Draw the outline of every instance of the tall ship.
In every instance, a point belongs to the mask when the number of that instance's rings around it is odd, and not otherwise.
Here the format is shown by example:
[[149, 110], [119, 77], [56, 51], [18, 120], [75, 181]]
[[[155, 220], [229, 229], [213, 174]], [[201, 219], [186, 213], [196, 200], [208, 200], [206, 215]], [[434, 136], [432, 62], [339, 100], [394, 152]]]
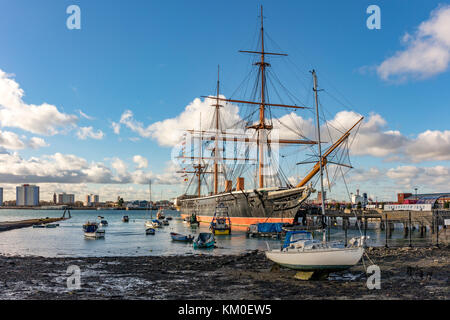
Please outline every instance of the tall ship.
[[[231, 97], [227, 98], [220, 93], [220, 78], [218, 73], [215, 95], [203, 96], [205, 102], [211, 103], [212, 119], [202, 128], [200, 115], [200, 125], [192, 129], [186, 128], [177, 158], [181, 167], [180, 173], [187, 184], [185, 193], [175, 199], [175, 205], [183, 218], [195, 214], [200, 222], [210, 223], [213, 218], [216, 206], [222, 205], [228, 208], [232, 226], [245, 226], [261, 222], [279, 222], [292, 223], [295, 216], [314, 192], [319, 177], [329, 176], [329, 167], [342, 171], [342, 167], [352, 168], [344, 159], [348, 156], [350, 136], [361, 124], [363, 117], [359, 117], [347, 128], [341, 128], [330, 133], [325, 122], [321, 125], [320, 120], [317, 73], [311, 70], [313, 89], [309, 92], [313, 98], [310, 106], [298, 99], [278, 78], [271, 68], [271, 59], [283, 59], [287, 54], [274, 52], [266, 49], [263, 12], [261, 7], [260, 29], [255, 50], [240, 50], [240, 52], [249, 55], [253, 66], [245, 80], [253, 79], [252, 85], [242, 84]], [[296, 113], [302, 111], [313, 113], [315, 121], [306, 121]], [[328, 132], [327, 142], [321, 140], [321, 133]], [[326, 196], [322, 186], [321, 195]]]

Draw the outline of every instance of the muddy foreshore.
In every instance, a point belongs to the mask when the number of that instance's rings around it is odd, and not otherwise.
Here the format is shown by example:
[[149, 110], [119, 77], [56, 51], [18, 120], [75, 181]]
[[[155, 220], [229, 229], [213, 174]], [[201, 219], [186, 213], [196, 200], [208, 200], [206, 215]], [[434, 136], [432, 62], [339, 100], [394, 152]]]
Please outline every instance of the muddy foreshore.
[[[217, 256], [205, 255], [129, 257], [73, 258], [14, 257], [0, 256], [0, 299], [182, 299], [333, 299], [449, 299], [450, 246], [438, 248], [398, 248], [394, 249], [376, 248], [367, 248], [370, 259], [381, 268], [381, 290], [369, 290], [366, 285], [366, 277], [362, 263], [344, 272], [331, 274], [327, 281], [301, 281], [293, 278], [295, 271], [282, 268], [272, 268], [273, 264], [267, 260], [262, 252], [254, 251], [238, 255]], [[81, 271], [81, 290], [67, 290], [67, 268], [71, 265], [77, 265]], [[372, 264], [365, 257], [364, 262], [366, 266]]]

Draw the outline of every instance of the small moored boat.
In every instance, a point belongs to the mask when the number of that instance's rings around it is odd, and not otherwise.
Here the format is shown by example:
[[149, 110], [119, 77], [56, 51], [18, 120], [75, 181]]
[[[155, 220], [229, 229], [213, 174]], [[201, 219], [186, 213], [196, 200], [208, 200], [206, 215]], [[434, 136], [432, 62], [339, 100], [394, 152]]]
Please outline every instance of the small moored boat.
[[171, 234], [170, 232], [171, 237], [173, 241], [186, 242], [192, 242], [194, 238], [195, 237], [191, 235], [187, 236], [182, 234], [172, 232]]
[[210, 227], [211, 231], [216, 235], [227, 235], [231, 234], [231, 221], [228, 212], [228, 207], [224, 206], [224, 204], [220, 203], [216, 208], [213, 218], [211, 222]]
[[197, 217], [196, 213], [193, 213], [190, 217], [188, 221], [188, 224], [192, 227], [198, 227], [200, 223], [199, 222], [197, 219]]
[[124, 217], [123, 215], [122, 221], [125, 222], [129, 222], [129, 218], [126, 214]]
[[99, 225], [103, 227], [108, 226], [108, 222], [105, 220], [101, 220], [100, 224]]
[[163, 220], [164, 218], [165, 220], [165, 217], [162, 209], [160, 207], [157, 213], [157, 219]]
[[105, 234], [105, 230], [99, 229], [99, 227], [98, 223], [94, 222], [89, 222], [88, 220], [83, 226], [84, 233], [85, 237], [90, 238], [96, 239], [100, 238], [104, 238]]
[[165, 219], [162, 221], [163, 225], [169, 225], [169, 221], [166, 219]]
[[155, 233], [155, 229], [153, 228], [146, 228], [146, 235], [154, 235]]
[[215, 241], [214, 234], [210, 233], [200, 233], [193, 243], [194, 249], [201, 248], [213, 248], [215, 244]]
[[163, 226], [162, 222], [158, 221], [160, 220], [155, 219], [154, 220], [148, 221], [145, 222], [146, 229], [147, 228], [159, 228]]

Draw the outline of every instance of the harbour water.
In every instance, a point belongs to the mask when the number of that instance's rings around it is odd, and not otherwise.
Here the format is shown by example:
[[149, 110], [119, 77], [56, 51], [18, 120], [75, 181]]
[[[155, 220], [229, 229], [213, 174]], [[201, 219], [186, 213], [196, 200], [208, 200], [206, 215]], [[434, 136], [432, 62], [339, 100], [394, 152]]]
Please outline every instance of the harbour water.
[[[246, 238], [245, 229], [235, 230], [228, 236], [216, 236], [216, 248], [211, 250], [194, 250], [192, 244], [175, 242], [171, 241], [170, 232], [195, 235], [199, 232], [209, 232], [209, 226], [202, 223], [199, 229], [192, 229], [180, 219], [179, 211], [164, 210], [164, 214], [173, 218], [168, 226], [158, 229], [155, 235], [146, 235], [144, 223], [152, 216], [156, 218], [156, 211], [132, 210], [127, 211], [109, 210], [72, 210], [72, 218], [64, 221], [59, 222], [60, 226], [56, 228], [24, 228], [4, 232], [0, 232], [0, 254], [5, 255], [56, 257], [89, 257], [122, 256], [172, 255], [207, 254], [217, 255], [228, 254], [237, 254], [252, 250], [266, 250], [268, 245], [272, 248], [278, 248], [282, 244], [282, 240], [262, 238]], [[7, 221], [15, 221], [34, 218], [59, 217], [63, 214], [60, 210], [32, 210], [2, 209], [0, 213], [0, 222]], [[82, 226], [87, 220], [99, 222], [98, 216], [103, 216], [108, 222], [104, 239], [93, 240], [84, 238]], [[370, 238], [369, 246], [385, 246], [385, 232], [379, 229], [368, 229], [367, 234]], [[407, 246], [410, 238], [405, 238], [401, 228], [396, 228], [388, 242], [390, 246]], [[412, 234], [413, 245], [420, 246], [430, 241], [430, 231], [425, 238], [420, 238], [418, 231]], [[340, 228], [331, 228], [330, 240], [344, 240], [344, 231]], [[359, 229], [349, 229], [347, 237], [359, 236]], [[129, 223], [121, 222], [123, 215], [129, 215]], [[322, 233], [316, 232], [314, 238], [322, 239]]]

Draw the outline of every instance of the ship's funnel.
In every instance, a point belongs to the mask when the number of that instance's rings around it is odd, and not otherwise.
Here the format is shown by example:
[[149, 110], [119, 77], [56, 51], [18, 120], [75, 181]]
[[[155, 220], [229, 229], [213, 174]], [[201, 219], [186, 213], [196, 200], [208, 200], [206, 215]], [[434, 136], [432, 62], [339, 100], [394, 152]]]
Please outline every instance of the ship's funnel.
[[236, 189], [238, 191], [244, 191], [245, 187], [244, 186], [244, 179], [243, 177], [239, 177], [237, 178]]
[[230, 180], [226, 180], [225, 183], [225, 192], [231, 192], [232, 188], [232, 181]]

